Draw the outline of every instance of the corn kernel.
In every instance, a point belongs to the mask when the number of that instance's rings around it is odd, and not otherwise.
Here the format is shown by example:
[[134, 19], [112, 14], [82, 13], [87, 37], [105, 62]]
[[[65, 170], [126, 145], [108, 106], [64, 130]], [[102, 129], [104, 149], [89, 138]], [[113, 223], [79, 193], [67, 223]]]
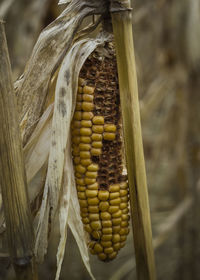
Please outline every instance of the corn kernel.
[[102, 137], [103, 139], [102, 134], [93, 133], [91, 137], [93, 141], [102, 141]]
[[87, 223], [84, 227], [85, 231], [88, 231], [86, 232], [91, 233], [92, 231], [92, 229], [90, 225], [88, 224]]
[[98, 193], [98, 191], [96, 190], [88, 190], [87, 188], [86, 192], [86, 196], [89, 198], [96, 197]]
[[112, 245], [114, 246], [113, 247], [115, 251], [117, 251], [121, 248], [120, 243], [116, 243]]
[[115, 133], [104, 132], [103, 134], [103, 138], [106, 140], [111, 141], [115, 140], [116, 136]]
[[121, 243], [122, 242], [126, 241], [127, 237], [126, 235], [124, 235], [120, 236]]
[[103, 125], [93, 125], [92, 128], [92, 130], [94, 133], [101, 134], [103, 133], [104, 129]]
[[78, 82], [79, 87], [78, 88], [78, 92], [80, 87], [82, 91], [84, 89], [81, 87], [85, 85], [85, 80], [84, 79], [79, 77]]
[[108, 253], [108, 258], [111, 260], [115, 258], [117, 256], [117, 252], [113, 252], [109, 254]]
[[98, 258], [103, 261], [106, 260], [107, 256], [107, 255], [103, 253], [99, 253], [101, 254], [98, 254]]
[[89, 94], [83, 94], [83, 101], [89, 102], [93, 102], [94, 96]]
[[80, 163], [80, 157], [79, 156], [75, 156], [73, 159], [75, 165]]
[[81, 121], [74, 120], [72, 123], [74, 129], [75, 128], [80, 128], [81, 126]]
[[99, 199], [103, 201], [104, 201], [108, 200], [109, 196], [109, 192], [106, 190], [100, 190], [98, 194]]
[[112, 214], [118, 211], [119, 210], [119, 206], [109, 206], [108, 212]]
[[110, 213], [106, 212], [101, 212], [100, 216], [102, 220], [111, 220], [111, 216]]
[[[104, 221], [102, 221], [102, 227], [104, 227], [104, 228], [109, 228], [112, 227], [112, 221], [111, 220], [104, 220]], [[120, 228], [120, 227], [119, 227]], [[120, 230], [120, 229], [119, 229]]]
[[95, 213], [91, 213], [90, 215], [89, 213], [89, 219], [92, 221], [99, 221], [99, 214]]
[[89, 206], [88, 209], [89, 212], [92, 213], [99, 213], [99, 207], [97, 206]]
[[72, 136], [78, 136], [80, 133], [80, 129], [78, 128], [74, 128], [76, 129], [72, 129]]
[[79, 144], [80, 142], [80, 137], [78, 136], [74, 136], [72, 139], [72, 143], [75, 144]]
[[104, 241], [111, 241], [112, 239], [112, 234], [105, 234], [107, 235], [102, 235], [101, 240]]
[[80, 127], [80, 135], [83, 136], [89, 136], [93, 133], [92, 132], [91, 128], [86, 128], [82, 127], [81, 129]]
[[83, 213], [88, 215], [88, 211], [87, 207], [83, 207], [82, 209], [81, 207], [81, 214], [83, 214]]
[[90, 158], [90, 152], [86, 151], [81, 151], [80, 153], [80, 157], [81, 159], [85, 159]]
[[74, 118], [73, 116], [74, 120], [81, 120], [82, 118], [82, 113], [80, 111], [76, 111], [74, 114]]
[[77, 111], [81, 111], [82, 107], [82, 103], [81, 102], [77, 102], [76, 105], [75, 110]]
[[112, 185], [109, 187], [109, 191], [112, 192], [119, 192], [120, 191], [120, 187], [119, 184], [114, 184], [116, 185]]
[[122, 218], [123, 221], [129, 221], [130, 217], [130, 216], [126, 214], [122, 214], [121, 218]]
[[82, 151], [89, 151], [91, 147], [90, 144], [80, 143], [79, 146], [79, 150]]
[[89, 102], [82, 102], [82, 110], [86, 112], [89, 112], [93, 110], [94, 108], [94, 104]]
[[88, 217], [84, 217], [86, 218], [82, 218], [83, 225], [84, 224], [89, 224], [90, 221]]
[[120, 185], [120, 189], [127, 189], [128, 187], [128, 183], [126, 182], [121, 182]]
[[99, 221], [92, 221], [90, 224], [91, 228], [94, 230], [100, 230], [101, 228], [101, 222]]
[[120, 195], [121, 197], [129, 195], [128, 194], [128, 190], [124, 189], [122, 190], [121, 188], [120, 193]]
[[102, 116], [94, 116], [92, 120], [93, 124], [98, 125], [103, 125], [104, 123], [104, 117]]
[[102, 148], [103, 144], [102, 142], [98, 141], [94, 141], [93, 143], [92, 141], [92, 146], [93, 148], [97, 148], [98, 150], [98, 148]]
[[127, 221], [122, 221], [121, 223], [121, 227], [128, 227], [129, 226], [129, 222]]
[[125, 245], [125, 242], [121, 242], [120, 245], [122, 249]]
[[118, 218], [122, 216], [122, 212], [123, 211], [119, 210], [118, 211], [112, 214], [113, 219], [114, 218]]
[[110, 193], [110, 197], [108, 198], [113, 199], [118, 198], [120, 196], [119, 192], [112, 192], [114, 193]]
[[76, 171], [82, 174], [84, 174], [86, 172], [86, 168], [83, 166], [79, 164], [79, 166], [78, 164], [75, 168]]
[[80, 163], [82, 164], [80, 165], [86, 166], [90, 165], [92, 162], [90, 158], [86, 159], [81, 159]]
[[90, 185], [95, 183], [96, 181], [96, 179], [85, 177], [84, 180], [86, 184], [86, 185]]
[[[91, 112], [83, 112], [82, 115], [82, 119], [85, 120], [91, 120], [93, 117], [93, 113]], [[81, 119], [80, 118], [80, 120], [81, 120]]]
[[120, 236], [123, 235], [128, 235], [129, 231], [129, 228], [121, 228], [120, 233], [119, 231]]
[[121, 228], [118, 224], [117, 226], [113, 226], [112, 228], [113, 230], [113, 234], [118, 233], [119, 233]]
[[87, 200], [89, 205], [92, 206], [97, 206], [99, 204], [99, 200], [96, 196], [95, 198], [88, 198]]
[[84, 86], [83, 89], [83, 93], [86, 94], [93, 94], [94, 92], [94, 88], [88, 86]]
[[114, 218], [113, 220], [112, 218], [112, 222], [113, 226], [116, 226], [121, 224], [121, 218]]
[[101, 154], [101, 149], [97, 149], [93, 148], [91, 150], [91, 155], [94, 156], [100, 156]]
[[114, 234], [112, 237], [112, 239], [113, 243], [117, 243], [120, 242], [120, 234]]
[[91, 120], [81, 120], [81, 126], [83, 127], [87, 127], [88, 128], [92, 127], [92, 123]]
[[77, 186], [77, 191], [80, 192], [85, 192], [86, 188], [85, 186]]
[[80, 138], [80, 142], [83, 143], [87, 144], [91, 143], [91, 138], [88, 136], [81, 136]]
[[101, 241], [101, 245], [105, 248], [108, 248], [112, 246], [112, 242], [110, 241]]
[[112, 234], [112, 228], [111, 227], [109, 228], [103, 228], [102, 231], [103, 234]]
[[93, 164], [90, 164], [87, 168], [88, 171], [98, 171], [99, 167], [98, 164], [97, 164], [91, 163]]
[[119, 206], [121, 210], [126, 209], [128, 207], [128, 203], [126, 202], [120, 203], [120, 206]]
[[105, 212], [103, 211], [107, 211], [109, 207], [109, 203], [106, 201], [101, 201], [99, 205], [99, 207], [100, 211]]
[[98, 254], [98, 253], [102, 253], [103, 251], [103, 247], [98, 243], [96, 243], [94, 247], [94, 251]]
[[110, 205], [120, 205], [121, 199], [122, 198], [118, 198], [110, 200]]
[[111, 133], [116, 132], [116, 125], [112, 124], [105, 124], [104, 127], [105, 132], [110, 132]]
[[97, 172], [93, 172], [87, 171], [85, 175], [89, 178], [95, 178], [99, 175], [98, 174]]
[[87, 207], [88, 203], [87, 204], [87, 200], [79, 200], [80, 207], [84, 207], [82, 208]]
[[93, 238], [96, 238], [94, 239], [99, 240], [101, 237], [101, 231], [93, 231], [92, 234]]
[[124, 196], [122, 197], [121, 198], [121, 202], [124, 203], [128, 202], [129, 201], [128, 196]]
[[107, 248], [105, 248], [104, 251], [104, 253], [109, 254], [113, 253], [114, 251], [115, 250], [111, 247]]
[[87, 189], [90, 190], [98, 190], [99, 185], [98, 184], [96, 181], [95, 183], [87, 186]]

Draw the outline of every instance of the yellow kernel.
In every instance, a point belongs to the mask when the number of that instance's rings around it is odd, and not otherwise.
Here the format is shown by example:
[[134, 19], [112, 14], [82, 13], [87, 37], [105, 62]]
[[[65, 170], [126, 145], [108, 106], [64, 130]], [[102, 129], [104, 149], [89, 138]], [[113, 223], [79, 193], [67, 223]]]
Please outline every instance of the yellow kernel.
[[110, 197], [108, 198], [113, 199], [118, 198], [120, 196], [119, 192], [112, 192], [111, 194], [110, 192]]
[[99, 207], [97, 206], [89, 206], [88, 209], [89, 212], [92, 213], [99, 213]]
[[109, 191], [112, 192], [119, 192], [120, 191], [120, 187], [119, 184], [114, 184], [116, 185], [112, 185], [109, 187]]
[[93, 102], [94, 96], [89, 94], [83, 94], [82, 97], [83, 95], [83, 100], [87, 102]]
[[76, 157], [74, 156], [79, 156], [79, 152], [80, 154], [79, 149], [78, 147], [74, 147], [72, 151], [73, 156]]
[[128, 227], [129, 226], [129, 222], [127, 221], [122, 221], [121, 223], [121, 227]]
[[108, 210], [108, 212], [112, 214], [118, 211], [119, 210], [119, 206], [110, 206]]
[[95, 172], [87, 171], [85, 175], [86, 176], [89, 178], [96, 178], [98, 176], [98, 172]]
[[112, 214], [113, 219], [114, 218], [118, 218], [122, 216], [122, 212], [123, 211], [119, 210], [118, 211]]
[[93, 164], [90, 164], [87, 168], [88, 171], [98, 171], [99, 167], [98, 164], [97, 164], [91, 163]]
[[84, 224], [89, 224], [90, 221], [88, 217], [84, 217], [86, 218], [82, 218], [83, 225]]
[[104, 117], [102, 116], [94, 116], [92, 120], [93, 124], [98, 125], [103, 125], [104, 123]]
[[80, 111], [76, 111], [74, 114], [74, 118], [73, 116], [74, 120], [81, 120], [82, 118], [82, 113]]
[[107, 228], [113, 227], [112, 226], [112, 221], [110, 220], [103, 220], [102, 223], [102, 227]]
[[120, 195], [121, 197], [129, 195], [128, 194], [128, 190], [124, 189], [120, 189]]
[[93, 117], [93, 113], [91, 112], [83, 112], [82, 115], [82, 119], [85, 120], [91, 120]]
[[[82, 89], [82, 86], [86, 85], [85, 84], [85, 80], [84, 79], [79, 77], [78, 81], [78, 85], [81, 86]], [[78, 89], [79, 91], [79, 88]]]
[[120, 231], [121, 227], [119, 226], [114, 226], [112, 227], [113, 231], [113, 234], [121, 232]]
[[95, 148], [102, 148], [103, 144], [103, 143], [99, 141], [96, 141], [92, 142], [92, 147]]
[[120, 185], [120, 189], [127, 189], [128, 187], [128, 183], [126, 182], [121, 182]]
[[88, 209], [86, 208], [81, 208], [81, 214], [80, 212], [80, 214], [82, 218], [88, 217], [88, 212], [87, 211], [85, 212], [82, 211], [84, 209]]
[[74, 136], [72, 139], [72, 143], [75, 144], [79, 144], [80, 142], [80, 137], [78, 136]]
[[91, 145], [90, 144], [80, 143], [79, 146], [79, 150], [82, 151], [89, 151], [91, 147]]
[[121, 199], [120, 197], [115, 199], [110, 200], [110, 205], [120, 205]]
[[75, 165], [80, 163], [80, 157], [76, 156], [73, 158], [73, 160]]
[[112, 239], [112, 234], [105, 234], [107, 235], [102, 235], [101, 240], [104, 241], [111, 241]]
[[117, 254], [117, 252], [113, 252], [109, 254], [108, 253], [108, 258], [111, 260], [115, 258], [116, 258]]
[[85, 192], [86, 188], [85, 186], [77, 186], [77, 191], [80, 192]]
[[96, 179], [86, 177], [84, 178], [86, 185], [90, 185], [95, 183], [96, 181]]
[[86, 166], [90, 165], [92, 161], [90, 160], [92, 159], [87, 158], [89, 159], [81, 159], [80, 163], [82, 164], [80, 165]]
[[113, 247], [115, 251], [117, 251], [121, 248], [120, 243], [116, 243], [112, 245], [114, 246]]
[[80, 128], [81, 126], [81, 121], [74, 120], [72, 123], [74, 129], [75, 128]]
[[91, 228], [90, 224], [86, 224], [84, 227], [85, 231], [88, 231], [86, 232], [91, 233], [92, 232], [92, 228]]
[[121, 242], [120, 245], [122, 249], [124, 247], [126, 243], [125, 242]]
[[78, 128], [74, 128], [76, 129], [72, 129], [72, 136], [78, 136], [80, 133], [80, 129]]
[[83, 89], [80, 85], [78, 88], [78, 93], [82, 93], [83, 91]]
[[106, 212], [101, 212], [100, 216], [102, 220], [111, 220], [111, 216], [110, 213]]
[[99, 204], [99, 200], [96, 196], [95, 198], [89, 198], [87, 199], [88, 203], [88, 205], [93, 206], [97, 206]]
[[97, 149], [93, 148], [91, 150], [91, 155], [93, 156], [97, 156], [101, 155], [101, 149]]
[[110, 132], [111, 133], [116, 132], [116, 125], [112, 124], [105, 124], [104, 127], [105, 132]]
[[106, 190], [100, 190], [98, 194], [99, 199], [103, 201], [104, 201], [108, 200], [109, 196], [109, 192]]
[[124, 196], [122, 197], [121, 198], [121, 202], [124, 203], [128, 202], [129, 200], [128, 196]]
[[111, 227], [109, 228], [103, 228], [102, 231], [103, 234], [112, 234], [112, 228]]
[[86, 196], [90, 198], [95, 197], [97, 196], [98, 192], [98, 190], [88, 190], [87, 188], [86, 192]]
[[102, 253], [103, 251], [103, 247], [98, 243], [96, 243], [94, 247], [94, 251], [98, 254], [98, 253]]
[[83, 176], [84, 175], [77, 172], [75, 174], [76, 179], [77, 178], [82, 178]]
[[79, 94], [78, 92], [77, 97], [77, 101], [82, 101], [82, 94]]
[[129, 221], [130, 220], [130, 216], [126, 214], [122, 214], [121, 218], [122, 218], [123, 221]]
[[85, 208], [83, 207], [87, 207], [88, 203], [87, 205], [87, 200], [79, 200], [80, 207]]
[[91, 143], [91, 138], [88, 136], [81, 136], [80, 138], [80, 142], [83, 143], [87, 144]]
[[128, 203], [126, 202], [122, 202], [124, 203], [120, 203], [120, 209], [122, 210], [127, 208], [128, 207]]
[[82, 209], [81, 207], [81, 213], [83, 213], [88, 214], [88, 210], [87, 207], [83, 207]]
[[126, 241], [127, 237], [126, 235], [124, 235], [120, 236], [121, 243], [122, 242]]
[[104, 253], [109, 254], [113, 253], [114, 251], [115, 250], [111, 247], [106, 248], [104, 249]]
[[83, 127], [88, 127], [86, 128], [91, 127], [92, 127], [92, 122], [89, 120], [82, 120], [81, 123], [82, 128]]
[[97, 240], [99, 240], [101, 237], [101, 232], [99, 231], [94, 231], [91, 233], [94, 239], [95, 238]]
[[99, 185], [98, 184], [96, 181], [95, 183], [87, 186], [88, 190], [98, 190]]
[[77, 111], [81, 111], [82, 107], [82, 103], [81, 102], [77, 102], [76, 105], [75, 110]]
[[83, 166], [79, 164], [80, 165], [75, 166], [75, 171], [80, 172], [78, 173], [84, 174], [86, 172], [86, 168]]
[[99, 221], [92, 221], [90, 224], [91, 228], [94, 230], [100, 230], [101, 228], [101, 222]]
[[93, 214], [89, 214], [89, 219], [92, 221], [99, 221], [99, 214], [95, 213], [91, 213]]
[[98, 258], [103, 261], [106, 260], [107, 256], [107, 255], [103, 253], [99, 253], [101, 254], [98, 254]]
[[102, 134], [104, 129], [103, 125], [93, 125], [92, 127], [92, 131], [95, 133], [100, 134]]
[[81, 129], [80, 127], [80, 135], [83, 136], [89, 136], [93, 133], [92, 132], [91, 128], [86, 128], [82, 127]]
[[93, 133], [91, 137], [93, 141], [102, 141], [102, 134]]
[[91, 254], [94, 255], [96, 254], [94, 250], [95, 249], [89, 249]]
[[94, 108], [94, 104], [89, 102], [82, 102], [82, 110], [88, 112], [92, 111]]
[[114, 234], [112, 237], [112, 239], [113, 243], [117, 243], [120, 242], [120, 234]]
[[94, 92], [94, 88], [93, 87], [85, 86], [83, 88], [83, 93], [86, 94], [93, 94]]
[[118, 233], [121, 235], [128, 235], [129, 231], [129, 228], [121, 228], [120, 232]]
[[80, 158], [83, 159], [90, 158], [90, 152], [88, 151], [81, 151], [80, 154]]
[[116, 226], [121, 224], [121, 218], [114, 218], [113, 220], [112, 218], [112, 222], [113, 226]]
[[99, 205], [99, 207], [100, 211], [105, 212], [103, 211], [107, 211], [109, 207], [109, 203], [106, 201], [101, 201]]
[[115, 140], [116, 135], [115, 134], [115, 133], [104, 132], [103, 134], [103, 138], [106, 140], [111, 141]]
[[112, 242], [110, 241], [101, 241], [101, 245], [105, 248], [110, 247], [112, 246]]
[[128, 214], [129, 212], [128, 208], [126, 208], [122, 210], [123, 215], [124, 214]]

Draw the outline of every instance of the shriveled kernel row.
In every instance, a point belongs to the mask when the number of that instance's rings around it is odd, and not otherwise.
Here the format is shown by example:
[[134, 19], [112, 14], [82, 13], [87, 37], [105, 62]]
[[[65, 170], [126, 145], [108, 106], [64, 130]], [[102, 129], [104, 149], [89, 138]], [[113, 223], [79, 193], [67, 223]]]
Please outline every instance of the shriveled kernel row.
[[[104, 63], [100, 69], [96, 69], [95, 74], [100, 76], [93, 76], [87, 68], [91, 63], [89, 58], [80, 72], [84, 79], [79, 78], [79, 83], [76, 107], [71, 127], [72, 141], [72, 152], [74, 164], [75, 176], [78, 197], [80, 205], [82, 221], [84, 225], [84, 229], [90, 234], [91, 240], [89, 244], [90, 253], [98, 255], [99, 259], [103, 261], [108, 261], [113, 259], [117, 256], [118, 252], [124, 245], [129, 231], [128, 186], [126, 177], [122, 176], [122, 172], [121, 137], [120, 132], [121, 126], [120, 122], [119, 99], [118, 87], [115, 80], [114, 90], [110, 88], [116, 76], [116, 66], [112, 59], [106, 58]], [[110, 80], [105, 88], [103, 83], [105, 75], [104, 70], [101, 69], [107, 65], [111, 65], [113, 68], [109, 74]], [[96, 86], [94, 89], [94, 80]], [[95, 59], [92, 56], [91, 60]]]

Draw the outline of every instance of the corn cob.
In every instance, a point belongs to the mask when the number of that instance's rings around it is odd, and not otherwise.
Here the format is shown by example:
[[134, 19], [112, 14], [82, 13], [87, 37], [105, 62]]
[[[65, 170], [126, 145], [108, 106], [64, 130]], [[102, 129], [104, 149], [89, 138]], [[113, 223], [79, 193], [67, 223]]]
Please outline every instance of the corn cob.
[[107, 261], [114, 259], [117, 255], [119, 250], [125, 245], [125, 241], [129, 232], [128, 188], [127, 177], [122, 174], [123, 165], [122, 160], [121, 119], [116, 60], [112, 44], [110, 43], [106, 47], [107, 55], [102, 56], [96, 51], [92, 53], [86, 61], [80, 73], [76, 107], [72, 123], [72, 152], [74, 165], [76, 185], [81, 212], [82, 221], [84, 225], [84, 229], [90, 234], [91, 240], [89, 244], [90, 253], [98, 255], [100, 260]]

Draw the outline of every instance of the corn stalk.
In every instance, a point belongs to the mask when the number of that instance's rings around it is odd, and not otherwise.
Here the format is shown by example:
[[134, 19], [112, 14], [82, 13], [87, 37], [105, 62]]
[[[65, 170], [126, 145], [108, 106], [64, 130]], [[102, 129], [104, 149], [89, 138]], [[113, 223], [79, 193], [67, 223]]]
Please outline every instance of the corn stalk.
[[3, 23], [0, 21], [0, 105], [1, 116], [0, 121], [0, 155], [1, 153], [0, 162], [0, 183], [1, 187], [7, 231], [7, 236], [10, 255], [16, 274], [18, 280], [25, 279], [37, 279], [37, 274], [35, 270], [33, 256], [33, 230], [31, 218], [31, 213], [27, 194], [25, 170], [23, 159], [22, 146], [16, 108], [17, 109], [11, 76], [11, 70], [7, 46]]
[[140, 116], [136, 70], [134, 52], [132, 28], [131, 7], [130, 2], [122, 0], [120, 1], [115, 1], [111, 4], [112, 22], [116, 48], [118, 69], [120, 92], [121, 105], [124, 131], [125, 146], [130, 196], [132, 220], [136, 258], [136, 263], [138, 278], [140, 280], [152, 280], [156, 278], [155, 273], [154, 254], [152, 244], [152, 236], [150, 214], [146, 178], [145, 164], [144, 159], [142, 137], [141, 131]]

